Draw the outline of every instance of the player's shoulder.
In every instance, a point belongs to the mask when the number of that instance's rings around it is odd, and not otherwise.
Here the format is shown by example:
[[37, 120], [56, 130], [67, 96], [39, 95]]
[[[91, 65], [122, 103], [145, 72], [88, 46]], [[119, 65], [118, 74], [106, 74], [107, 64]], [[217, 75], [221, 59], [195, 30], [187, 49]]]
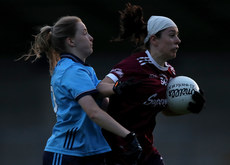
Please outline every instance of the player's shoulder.
[[69, 77], [70, 78], [74, 76], [75, 75], [83, 74], [81, 73], [84, 72], [84, 71], [88, 73], [89, 72], [86, 67], [85, 67], [80, 63], [79, 63], [67, 58], [64, 58], [60, 60], [55, 68], [55, 69], [54, 73], [60, 77], [65, 77], [65, 78]]
[[122, 60], [119, 64], [127, 65], [127, 64], [131, 65], [135, 65], [139, 63], [138, 60], [140, 57], [146, 57], [148, 56], [144, 53], [146, 52], [136, 52], [138, 53], [134, 53]]
[[140, 57], [147, 57], [147, 54], [144, 52], [137, 52], [133, 53], [130, 57], [130, 58], [136, 59]]

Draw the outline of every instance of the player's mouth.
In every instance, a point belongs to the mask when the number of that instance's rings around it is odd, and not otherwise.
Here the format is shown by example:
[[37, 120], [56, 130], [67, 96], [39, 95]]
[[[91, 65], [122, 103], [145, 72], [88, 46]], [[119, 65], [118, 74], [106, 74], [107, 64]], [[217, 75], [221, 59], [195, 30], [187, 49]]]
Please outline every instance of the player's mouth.
[[175, 53], [178, 51], [179, 47], [175, 47], [177, 48], [173, 48], [172, 51]]

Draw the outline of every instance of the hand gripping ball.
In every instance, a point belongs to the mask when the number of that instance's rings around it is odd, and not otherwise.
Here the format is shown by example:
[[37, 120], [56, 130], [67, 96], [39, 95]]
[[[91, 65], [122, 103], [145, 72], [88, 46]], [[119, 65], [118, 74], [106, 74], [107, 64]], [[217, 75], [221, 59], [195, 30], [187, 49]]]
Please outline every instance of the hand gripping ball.
[[170, 80], [167, 86], [166, 94], [168, 103], [168, 109], [178, 114], [186, 114], [191, 112], [187, 110], [189, 103], [189, 102], [193, 102], [192, 97], [192, 93], [193, 95], [194, 91], [199, 91], [199, 89], [198, 85], [192, 78], [185, 76], [178, 76]]

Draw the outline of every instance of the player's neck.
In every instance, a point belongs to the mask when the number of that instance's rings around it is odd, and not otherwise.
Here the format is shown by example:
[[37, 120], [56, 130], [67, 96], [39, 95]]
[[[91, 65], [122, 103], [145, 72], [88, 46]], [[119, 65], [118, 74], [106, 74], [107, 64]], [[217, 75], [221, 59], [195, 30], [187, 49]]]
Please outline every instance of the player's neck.
[[161, 57], [163, 57], [161, 53], [159, 53], [156, 49], [152, 48], [150, 48], [149, 52], [150, 54], [157, 64], [163, 67], [165, 66], [165, 64], [166, 60], [163, 58]]
[[153, 59], [154, 59], [156, 63], [163, 67], [165, 66], [165, 62], [166, 62], [163, 58], [162, 60], [162, 56], [156, 53], [152, 54], [151, 55]]

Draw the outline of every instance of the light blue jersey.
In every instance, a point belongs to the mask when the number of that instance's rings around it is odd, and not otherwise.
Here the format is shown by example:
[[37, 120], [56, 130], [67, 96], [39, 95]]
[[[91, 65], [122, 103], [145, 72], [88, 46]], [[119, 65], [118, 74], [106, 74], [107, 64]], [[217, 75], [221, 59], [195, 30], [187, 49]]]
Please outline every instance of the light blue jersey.
[[69, 54], [63, 54], [54, 71], [51, 80], [51, 96], [54, 109], [55, 113], [56, 113], [57, 121], [53, 129], [52, 136], [48, 140], [44, 151], [54, 152], [69, 155], [82, 157], [85, 156], [89, 156], [103, 153], [111, 151], [109, 146], [102, 134], [100, 127], [89, 118], [85, 112], [81, 107], [77, 101], [82, 97], [97, 92], [96, 87], [100, 81], [98, 80], [93, 68], [83, 63], [80, 59], [73, 55]]

